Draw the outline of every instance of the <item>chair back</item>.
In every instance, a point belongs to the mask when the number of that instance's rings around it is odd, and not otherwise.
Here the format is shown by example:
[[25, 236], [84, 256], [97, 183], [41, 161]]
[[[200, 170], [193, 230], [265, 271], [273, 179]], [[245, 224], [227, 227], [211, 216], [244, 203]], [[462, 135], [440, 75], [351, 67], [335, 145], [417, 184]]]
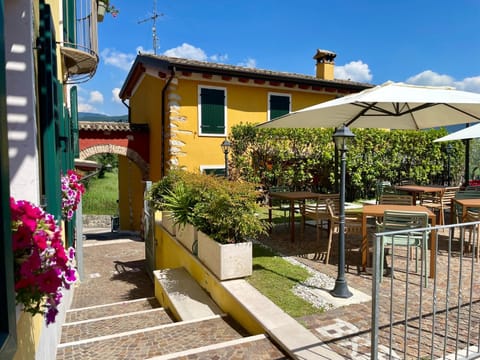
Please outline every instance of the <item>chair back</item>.
[[413, 197], [410, 195], [387, 194], [386, 194], [385, 194], [380, 197], [380, 204], [387, 204], [406, 205], [413, 205]]
[[327, 210], [328, 213], [331, 218], [338, 218], [339, 214], [339, 200], [337, 201], [333, 199], [329, 198], [328, 198], [326, 199], [325, 199]]
[[380, 197], [385, 193], [396, 193], [396, 192], [390, 181], [377, 181], [376, 188], [376, 202], [378, 205]]
[[460, 189], [460, 187], [458, 186], [456, 187], [446, 187], [441, 197], [441, 201], [443, 204], [444, 205], [449, 205], [454, 198], [455, 198], [457, 193]]
[[[429, 226], [428, 219], [428, 213], [424, 212], [412, 212], [388, 210], [384, 212], [383, 221], [380, 227], [380, 231], [383, 232], [398, 231], [419, 228], [425, 228]], [[390, 240], [395, 242], [398, 245], [413, 245], [418, 244], [418, 239], [422, 239], [427, 233], [412, 232], [412, 233], [399, 234]]]

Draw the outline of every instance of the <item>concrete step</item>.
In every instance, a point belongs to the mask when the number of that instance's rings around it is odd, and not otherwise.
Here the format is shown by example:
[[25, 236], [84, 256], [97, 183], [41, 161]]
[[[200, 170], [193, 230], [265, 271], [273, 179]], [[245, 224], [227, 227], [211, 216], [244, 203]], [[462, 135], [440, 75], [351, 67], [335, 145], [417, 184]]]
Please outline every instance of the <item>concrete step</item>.
[[66, 322], [74, 322], [122, 314], [157, 308], [161, 307], [156, 298], [151, 297], [149, 298], [144, 298], [108, 304], [98, 305], [89, 307], [69, 309], [66, 313]]
[[290, 357], [281, 352], [264, 334], [247, 337], [242, 339], [229, 341], [212, 345], [196, 348], [189, 350], [159, 356], [148, 359], [151, 360], [170, 360], [175, 359], [179, 360], [212, 359], [247, 359], [251, 360], [272, 359], [290, 359]]
[[178, 320], [192, 320], [214, 315], [221, 315], [222, 311], [213, 300], [188, 272], [185, 268], [181, 267], [180, 268], [157, 270], [154, 271], [154, 277], [161, 290], [162, 304], [171, 311]]
[[215, 315], [207, 318], [164, 325], [147, 328], [72, 342], [62, 343], [57, 347], [57, 360], [63, 360], [76, 358], [81, 359], [97, 359], [108, 360], [127, 359], [131, 360], [151, 358], [157, 356], [178, 352], [220, 343], [228, 341], [241, 339], [248, 335], [228, 317]]
[[171, 318], [162, 307], [153, 309], [145, 310], [135, 312], [92, 319], [66, 323], [62, 326], [61, 343], [68, 343], [104, 336], [152, 327], [164, 324], [168, 324], [173, 322]]

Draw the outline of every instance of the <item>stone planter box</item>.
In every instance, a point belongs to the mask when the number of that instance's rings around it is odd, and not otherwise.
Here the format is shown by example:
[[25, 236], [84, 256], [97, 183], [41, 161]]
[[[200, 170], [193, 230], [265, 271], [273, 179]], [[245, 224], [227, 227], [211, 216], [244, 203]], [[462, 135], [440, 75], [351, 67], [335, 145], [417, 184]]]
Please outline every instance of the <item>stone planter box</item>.
[[162, 225], [171, 235], [175, 236], [176, 234], [176, 227], [173, 216], [171, 211], [162, 211]]
[[221, 244], [215, 241], [200, 231], [198, 231], [198, 256], [201, 262], [220, 280], [225, 280], [245, 277], [252, 275], [252, 243], [248, 242], [231, 244]]
[[197, 229], [191, 224], [186, 223], [188, 224], [183, 225], [179, 225], [176, 229], [176, 236], [177, 240], [185, 246], [188, 250], [194, 254], [198, 253], [197, 252], [195, 248], [194, 250], [195, 243], [197, 240]]

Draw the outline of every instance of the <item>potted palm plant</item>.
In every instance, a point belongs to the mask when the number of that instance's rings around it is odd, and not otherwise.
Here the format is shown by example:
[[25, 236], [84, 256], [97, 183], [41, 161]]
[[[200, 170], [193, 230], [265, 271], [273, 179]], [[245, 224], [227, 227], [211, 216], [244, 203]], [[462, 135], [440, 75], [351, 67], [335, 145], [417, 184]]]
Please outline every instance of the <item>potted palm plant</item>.
[[248, 276], [252, 274], [252, 244], [251, 240], [262, 234], [267, 234], [268, 224], [258, 217], [258, 206], [256, 202], [256, 193], [254, 185], [246, 183], [232, 182], [222, 178], [209, 177], [203, 189], [202, 196], [202, 201], [197, 202], [194, 208], [193, 222], [198, 229], [198, 257], [220, 280], [224, 280]]
[[164, 207], [170, 211], [176, 230], [175, 235], [178, 241], [184, 245], [189, 250], [193, 253], [196, 254], [197, 229], [193, 226], [194, 220], [193, 214], [195, 205], [200, 200], [201, 195], [197, 189], [193, 188], [186, 182], [178, 182], [163, 196], [164, 203]]
[[170, 171], [168, 175], [164, 176], [160, 181], [154, 183], [148, 193], [147, 198], [152, 204], [155, 210], [160, 211], [162, 215], [162, 225], [171, 235], [176, 236], [176, 225], [174, 220], [173, 213], [166, 204], [166, 198], [173, 190], [176, 184], [182, 183], [182, 177], [185, 175], [183, 171], [174, 169]]
[[[251, 240], [260, 235], [267, 233], [269, 224], [258, 218], [259, 206], [256, 202], [257, 196], [254, 185], [247, 183], [233, 182], [225, 179], [202, 174], [189, 173], [185, 171], [178, 170], [170, 173], [159, 182], [152, 186], [151, 197], [164, 211], [169, 210], [178, 228], [188, 233], [191, 225], [198, 230], [198, 256], [201, 262], [216, 276], [221, 280], [237, 278], [248, 276], [252, 274], [252, 245]], [[185, 247], [194, 249], [195, 239], [195, 229], [193, 235], [189, 235], [190, 240]], [[176, 236], [178, 240], [181, 232], [177, 230]]]

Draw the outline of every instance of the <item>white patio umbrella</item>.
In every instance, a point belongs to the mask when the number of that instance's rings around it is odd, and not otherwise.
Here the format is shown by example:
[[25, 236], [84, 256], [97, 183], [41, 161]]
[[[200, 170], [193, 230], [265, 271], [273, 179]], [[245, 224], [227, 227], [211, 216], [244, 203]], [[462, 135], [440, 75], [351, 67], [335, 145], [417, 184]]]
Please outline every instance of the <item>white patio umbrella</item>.
[[480, 138], [480, 124], [476, 124], [472, 126], [462, 129], [435, 140], [433, 141], [436, 142], [450, 141], [457, 140], [467, 140], [476, 138]]
[[312, 106], [293, 112], [268, 122], [257, 125], [262, 128], [335, 128], [343, 125], [352, 128], [422, 129], [475, 122], [480, 121], [480, 94], [456, 90], [453, 88], [441, 87], [418, 86], [401, 83], [388, 82], [366, 90]]

